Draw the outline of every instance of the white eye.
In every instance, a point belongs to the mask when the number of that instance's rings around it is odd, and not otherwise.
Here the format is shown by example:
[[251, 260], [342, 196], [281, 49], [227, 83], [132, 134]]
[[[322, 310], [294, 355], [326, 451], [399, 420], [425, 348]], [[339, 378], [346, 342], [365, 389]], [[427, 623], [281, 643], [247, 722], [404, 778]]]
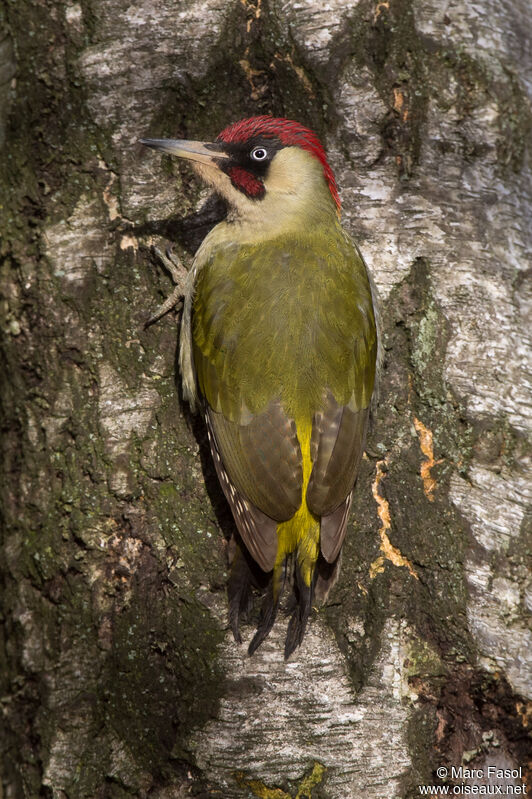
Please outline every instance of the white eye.
[[258, 161], [263, 161], [267, 159], [268, 155], [268, 151], [263, 147], [256, 147], [251, 151], [250, 156], [253, 160]]

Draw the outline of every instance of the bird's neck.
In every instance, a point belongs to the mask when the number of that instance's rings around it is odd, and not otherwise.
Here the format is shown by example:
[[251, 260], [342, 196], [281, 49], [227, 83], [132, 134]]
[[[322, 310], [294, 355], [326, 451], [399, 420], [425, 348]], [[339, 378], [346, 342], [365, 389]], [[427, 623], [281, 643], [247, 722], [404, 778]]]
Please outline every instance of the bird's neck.
[[329, 228], [340, 227], [335, 205], [326, 186], [300, 186], [297, 192], [270, 192], [262, 199], [253, 203], [248, 202], [238, 207], [232, 207], [225, 222], [229, 233], [237, 236], [242, 241], [256, 242], [283, 235], [297, 234], [301, 235], [325, 226]]

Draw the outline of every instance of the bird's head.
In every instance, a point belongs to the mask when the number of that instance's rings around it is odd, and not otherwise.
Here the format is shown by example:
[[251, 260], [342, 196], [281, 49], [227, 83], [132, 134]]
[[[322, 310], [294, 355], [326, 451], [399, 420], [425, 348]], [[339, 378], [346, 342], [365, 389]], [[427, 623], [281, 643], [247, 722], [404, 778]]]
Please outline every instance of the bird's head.
[[160, 139], [141, 139], [142, 143], [168, 154], [190, 160], [196, 171], [226, 199], [237, 218], [245, 220], [257, 220], [264, 224], [268, 219], [277, 220], [298, 219], [303, 221], [305, 211], [317, 214], [334, 211], [339, 215], [340, 203], [333, 173], [328, 163], [324, 149], [316, 135], [309, 129], [294, 121], [266, 116], [258, 116], [239, 121], [225, 128], [212, 143], [184, 140]]

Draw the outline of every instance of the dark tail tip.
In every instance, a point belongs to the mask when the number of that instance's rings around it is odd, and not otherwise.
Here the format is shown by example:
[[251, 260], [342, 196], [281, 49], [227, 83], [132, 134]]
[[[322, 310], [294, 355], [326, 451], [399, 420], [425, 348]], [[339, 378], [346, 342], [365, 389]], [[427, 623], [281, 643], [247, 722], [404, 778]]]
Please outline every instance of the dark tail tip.
[[274, 624], [287, 577], [291, 573], [293, 560], [292, 556], [288, 555], [284, 560], [281, 566], [276, 566], [271, 577], [261, 608], [257, 630], [249, 646], [248, 651], [249, 655], [253, 654], [268, 635]]
[[306, 629], [308, 620], [310, 613], [310, 602], [307, 609], [306, 605], [304, 608], [300, 606], [295, 610], [290, 619], [287, 631], [287, 635], [285, 640], [284, 655], [284, 659], [287, 660], [297, 647], [301, 645]]
[[264, 598], [261, 608], [257, 630], [248, 648], [248, 653], [251, 657], [267, 636], [272, 628], [276, 617], [279, 604], [279, 597], [274, 601], [272, 584], [270, 584], [268, 591]]
[[298, 564], [296, 565], [296, 582], [294, 587], [297, 603], [293, 611], [288, 625], [287, 634], [285, 641], [284, 656], [286, 661], [297, 647], [301, 645], [306, 629], [311, 610], [314, 591], [314, 579], [308, 587], [303, 580]]
[[238, 644], [242, 642], [239, 627], [240, 621], [242, 617], [246, 617], [249, 612], [252, 605], [252, 587], [254, 583], [253, 575], [247, 559], [238, 545], [237, 545], [234, 558], [231, 567], [227, 588], [228, 594], [229, 616], [229, 624], [235, 640]]

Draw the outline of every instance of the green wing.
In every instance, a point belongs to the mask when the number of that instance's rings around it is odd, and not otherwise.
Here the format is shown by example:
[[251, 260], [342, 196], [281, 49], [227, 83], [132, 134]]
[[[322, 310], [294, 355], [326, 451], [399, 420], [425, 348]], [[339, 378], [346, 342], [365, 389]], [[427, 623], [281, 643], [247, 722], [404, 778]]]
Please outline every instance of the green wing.
[[[209, 427], [228, 482], [240, 499], [275, 522], [290, 519], [302, 502], [302, 457], [296, 429], [299, 420], [313, 420], [311, 448], [313, 469], [306, 496], [309, 508], [322, 518], [322, 550], [327, 560], [341, 547], [349, 502], [363, 448], [368, 409], [374, 382], [376, 338], [370, 290], [365, 267], [355, 247], [339, 227], [333, 231], [317, 229], [252, 245], [224, 244], [214, 248], [198, 274], [192, 314], [193, 357], [199, 390], [205, 401]], [[259, 530], [247, 511], [247, 528], [238, 522], [238, 508], [229, 488], [225, 491], [246, 545], [255, 534], [261, 538], [262, 566], [272, 568], [276, 549], [276, 525]]]
[[218, 477], [223, 491], [229, 503], [238, 529], [251, 555], [265, 572], [272, 571], [275, 562], [277, 551], [277, 540], [276, 533], [277, 523], [246, 498], [242, 492], [237, 489], [234, 482], [230, 479], [222, 459], [212, 424], [213, 412], [207, 408], [206, 419], [210, 446]]
[[328, 393], [322, 408], [315, 416], [313, 422], [311, 445], [311, 453], [313, 467], [306, 495], [307, 505], [314, 514], [321, 517], [320, 545], [323, 556], [330, 564], [336, 560], [344, 540], [353, 487], [357, 476], [361, 457], [363, 453], [369, 413], [369, 408], [353, 411], [347, 406], [339, 406], [332, 394]]
[[271, 518], [279, 522], [288, 520], [300, 506], [302, 479], [301, 450], [297, 436], [295, 422], [287, 417], [282, 408], [280, 402], [276, 399], [263, 412], [256, 415], [245, 425], [230, 421], [222, 414], [208, 409], [209, 420], [226, 469], [234, 485], [255, 505]]

